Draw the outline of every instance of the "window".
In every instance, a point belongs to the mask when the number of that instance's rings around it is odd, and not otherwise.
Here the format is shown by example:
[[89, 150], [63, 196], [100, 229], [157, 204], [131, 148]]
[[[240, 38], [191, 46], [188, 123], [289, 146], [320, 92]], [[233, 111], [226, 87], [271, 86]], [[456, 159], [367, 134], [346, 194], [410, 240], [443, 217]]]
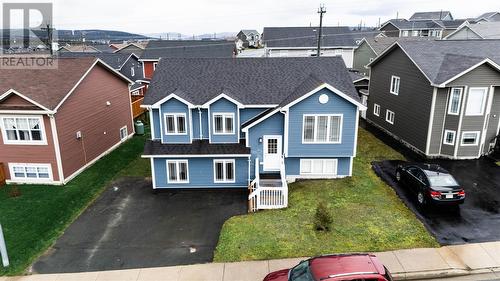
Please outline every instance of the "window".
[[418, 30], [414, 30], [413, 32], [412, 30], [412, 36], [415, 37], [419, 36], [419, 31]]
[[153, 70], [155, 71], [157, 67], [158, 62], [154, 62], [153, 65]]
[[324, 175], [335, 176], [337, 173], [337, 167], [338, 159], [300, 159], [300, 175]]
[[395, 114], [395, 113], [389, 110], [386, 110], [386, 121], [391, 124], [394, 124]]
[[478, 145], [480, 132], [476, 131], [474, 132], [463, 132], [462, 135], [461, 145], [464, 146], [476, 146]]
[[128, 136], [128, 131], [127, 126], [125, 126], [121, 128], [119, 132], [120, 132], [120, 140], [125, 140]]
[[183, 135], [187, 133], [186, 130], [186, 117], [185, 113], [173, 113], [171, 114], [169, 113], [164, 115], [165, 117], [165, 130], [166, 130], [165, 134], [168, 135]]
[[217, 183], [234, 183], [235, 181], [235, 161], [236, 160], [233, 159], [229, 160], [214, 160], [214, 182]]
[[402, 37], [408, 37], [409, 35], [409, 31], [407, 30], [403, 30], [402, 33]]
[[483, 115], [484, 111], [485, 104], [487, 91], [487, 88], [470, 88], [467, 101], [466, 114], [468, 116], [478, 116]]
[[455, 143], [455, 138], [456, 132], [451, 130], [445, 130], [444, 138], [443, 143], [443, 144], [448, 145], [454, 145]]
[[131, 76], [134, 77], [135, 75], [135, 68], [133, 67], [131, 67], [130, 72], [131, 72]]
[[452, 88], [448, 107], [448, 114], [454, 115], [458, 115], [460, 112], [461, 100], [463, 88]]
[[139, 96], [140, 95], [140, 91], [139, 90], [136, 90], [132, 91], [131, 95], [134, 96]]
[[189, 183], [189, 179], [188, 162], [187, 160], [167, 160], [167, 182], [170, 183]]
[[2, 132], [5, 145], [6, 144], [46, 144], [46, 141], [44, 137], [44, 130], [43, 121], [42, 117], [2, 117]]
[[12, 179], [17, 180], [38, 182], [43, 181], [52, 181], [52, 175], [51, 168], [50, 164], [9, 164], [9, 168]]
[[394, 76], [392, 76], [391, 79], [390, 93], [396, 95], [400, 94], [399, 93], [400, 83], [400, 77]]
[[380, 105], [378, 104], [374, 104], [374, 109], [373, 114], [376, 116], [380, 116]]
[[303, 143], [341, 143], [342, 131], [342, 123], [343, 115], [328, 115], [304, 115], [303, 122]]
[[214, 134], [234, 134], [234, 113], [215, 113], [213, 114]]

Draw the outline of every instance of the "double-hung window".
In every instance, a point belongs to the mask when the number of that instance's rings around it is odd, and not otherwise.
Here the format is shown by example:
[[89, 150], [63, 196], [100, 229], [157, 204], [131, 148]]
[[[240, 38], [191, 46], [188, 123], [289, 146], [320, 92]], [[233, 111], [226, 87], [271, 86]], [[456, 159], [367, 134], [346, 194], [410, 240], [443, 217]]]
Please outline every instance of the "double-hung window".
[[394, 124], [395, 117], [395, 113], [393, 111], [387, 110], [386, 111], [386, 122], [391, 123], [389, 124]]
[[15, 117], [5, 116], [1, 118], [1, 123], [3, 138], [5, 144], [25, 144], [29, 145], [34, 144], [46, 144], [46, 140], [44, 134], [44, 130], [43, 121], [42, 117]]
[[444, 138], [443, 140], [443, 144], [448, 145], [453, 145], [455, 144], [455, 140], [456, 132], [452, 130], [445, 130]]
[[188, 160], [167, 160], [167, 182], [170, 183], [189, 183], [189, 179]]
[[399, 95], [400, 83], [400, 77], [396, 76], [391, 76], [391, 82], [390, 89], [390, 93], [395, 95]]
[[453, 115], [458, 115], [460, 112], [461, 100], [463, 89], [461, 88], [452, 88], [451, 91], [448, 107], [448, 114]]
[[465, 112], [467, 116], [480, 116], [484, 114], [484, 111], [486, 102], [487, 92], [488, 88], [470, 88], [469, 91], [467, 101], [466, 112]]
[[343, 116], [338, 114], [322, 114], [320, 115], [304, 115], [303, 120], [303, 143], [327, 143], [336, 144], [341, 143], [342, 135], [342, 122]]
[[213, 114], [214, 134], [234, 134], [234, 113], [215, 113]]
[[182, 135], [187, 134], [186, 125], [186, 114], [184, 113], [168, 113], [164, 115], [165, 117], [165, 134], [168, 135]]
[[223, 159], [219, 160], [214, 160], [214, 182], [217, 183], [234, 183], [235, 181], [235, 160], [233, 159], [228, 160], [226, 159]]
[[380, 116], [380, 105], [378, 104], [374, 104], [374, 109], [373, 114], [376, 116]]

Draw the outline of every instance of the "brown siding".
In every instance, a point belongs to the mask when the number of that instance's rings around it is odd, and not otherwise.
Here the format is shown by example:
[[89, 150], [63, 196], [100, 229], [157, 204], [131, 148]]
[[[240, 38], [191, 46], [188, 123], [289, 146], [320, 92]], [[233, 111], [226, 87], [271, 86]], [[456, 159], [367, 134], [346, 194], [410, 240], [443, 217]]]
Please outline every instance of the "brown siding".
[[1, 101], [1, 105], [4, 106], [33, 106], [35, 105], [22, 98], [16, 94], [10, 94], [7, 98]]
[[[49, 117], [43, 115], [45, 131], [45, 136], [47, 139], [47, 145], [8, 145], [4, 144], [4, 140], [2, 138], [2, 134], [0, 134], [0, 153], [1, 157], [0, 162], [4, 163], [4, 170], [7, 179], [11, 179], [9, 170], [8, 163], [20, 163], [43, 164], [51, 164], [51, 167], [54, 181], [58, 181], [59, 179], [54, 147], [53, 139]], [[0, 114], [3, 116], [16, 116], [11, 114]], [[25, 114], [19, 114], [19, 116], [29, 116]], [[36, 117], [41, 115], [32, 115]]]
[[[129, 134], [133, 132], [129, 91], [126, 82], [97, 64], [56, 113], [56, 120], [59, 137], [64, 176], [68, 177], [120, 141], [119, 131], [121, 127], [126, 126]], [[82, 134], [82, 139], [77, 139], [76, 134], [80, 130]], [[105, 105], [108, 100], [112, 104], [109, 106]]]

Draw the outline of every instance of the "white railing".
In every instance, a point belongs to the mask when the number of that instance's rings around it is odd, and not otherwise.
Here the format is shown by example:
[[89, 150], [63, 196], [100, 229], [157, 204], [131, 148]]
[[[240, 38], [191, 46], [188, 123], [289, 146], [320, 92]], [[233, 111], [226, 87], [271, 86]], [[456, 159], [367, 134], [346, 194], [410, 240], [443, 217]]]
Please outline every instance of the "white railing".
[[288, 206], [288, 189], [286, 181], [284, 166], [284, 158], [281, 159], [280, 178], [281, 176], [281, 186], [275, 187], [265, 186], [261, 186], [259, 183], [260, 179], [259, 175], [260, 171], [259, 166], [259, 160], [257, 157], [255, 160], [255, 179], [250, 183], [249, 188], [250, 193], [248, 198], [249, 202], [249, 211], [254, 212], [258, 210], [267, 209], [275, 209], [284, 208]]

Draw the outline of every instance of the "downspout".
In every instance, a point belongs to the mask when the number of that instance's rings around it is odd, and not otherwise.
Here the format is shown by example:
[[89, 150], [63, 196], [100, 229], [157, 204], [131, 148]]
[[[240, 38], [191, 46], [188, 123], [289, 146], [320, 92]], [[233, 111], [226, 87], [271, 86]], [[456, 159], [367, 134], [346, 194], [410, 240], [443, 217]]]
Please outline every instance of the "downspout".
[[247, 185], [249, 186], [251, 182], [251, 156], [248, 156], [248, 161], [247, 159], [248, 165], [248, 176], [247, 183], [248, 181]]
[[202, 131], [202, 114], [201, 109], [202, 108], [198, 107], [199, 121], [199, 137], [201, 141], [203, 136]]

